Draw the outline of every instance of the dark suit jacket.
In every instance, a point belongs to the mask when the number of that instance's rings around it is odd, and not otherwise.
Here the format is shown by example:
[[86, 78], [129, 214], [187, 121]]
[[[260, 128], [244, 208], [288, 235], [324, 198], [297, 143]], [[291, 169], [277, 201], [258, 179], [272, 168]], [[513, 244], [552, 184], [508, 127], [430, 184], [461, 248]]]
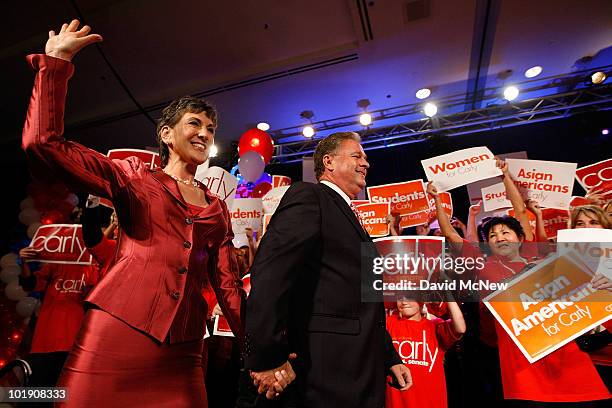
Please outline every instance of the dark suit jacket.
[[382, 303], [361, 303], [361, 247], [363, 243], [371, 250], [374, 246], [348, 205], [338, 193], [323, 184], [295, 183], [288, 189], [270, 222], [268, 229], [260, 245], [251, 269], [251, 290], [247, 305], [245, 350], [247, 368], [258, 371], [274, 368], [286, 361], [289, 352], [296, 352], [298, 357], [294, 364], [296, 372], [297, 394], [301, 405], [308, 407], [379, 407], [384, 406], [385, 376], [390, 365], [401, 363], [385, 330], [385, 317]]

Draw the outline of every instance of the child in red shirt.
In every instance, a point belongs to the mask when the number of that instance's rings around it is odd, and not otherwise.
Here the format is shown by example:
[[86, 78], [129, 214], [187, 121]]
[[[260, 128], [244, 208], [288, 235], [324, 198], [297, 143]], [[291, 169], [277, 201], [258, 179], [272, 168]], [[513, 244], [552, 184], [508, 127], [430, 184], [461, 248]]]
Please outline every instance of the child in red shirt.
[[413, 386], [406, 391], [400, 391], [387, 384], [385, 408], [403, 408], [407, 407], [430, 408], [447, 408], [446, 384], [443, 365], [444, 353], [454, 342], [460, 339], [466, 328], [462, 313], [456, 302], [447, 302], [450, 319], [446, 320], [434, 317], [431, 321], [427, 319], [422, 312], [423, 303], [401, 297], [397, 302], [397, 314], [388, 316], [386, 322], [387, 330], [392, 338], [395, 347], [404, 364], [410, 368], [413, 381]]

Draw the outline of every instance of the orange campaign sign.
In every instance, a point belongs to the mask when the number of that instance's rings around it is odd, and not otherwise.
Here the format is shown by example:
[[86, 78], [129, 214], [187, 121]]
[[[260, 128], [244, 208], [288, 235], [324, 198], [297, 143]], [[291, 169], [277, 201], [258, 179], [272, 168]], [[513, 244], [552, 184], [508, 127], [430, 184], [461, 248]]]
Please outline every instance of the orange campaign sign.
[[569, 254], [564, 254], [551, 257], [526, 272], [519, 275], [509, 282], [506, 287], [491, 294], [484, 299], [485, 304], [529, 362], [534, 363], [576, 338], [612, 318], [612, 294], [605, 290], [596, 290], [590, 284], [592, 273], [587, 266]]
[[368, 196], [371, 203], [383, 203], [388, 202], [391, 206], [391, 213], [402, 216], [416, 213], [430, 209], [429, 201], [427, 197], [422, 178], [417, 180], [367, 187]]
[[363, 204], [367, 204], [371, 202], [368, 200], [351, 200], [351, 202], [354, 206], [358, 206]]
[[275, 188], [275, 187], [290, 186], [292, 182], [291, 178], [286, 176], [278, 175], [272, 175], [272, 187]]
[[[401, 217], [399, 225], [400, 229], [431, 223], [436, 217], [434, 198], [428, 194], [428, 197], [430, 205], [430, 210], [427, 210]], [[443, 209], [450, 218], [453, 214], [453, 206], [452, 197], [449, 192], [441, 192], [439, 195]]]
[[390, 204], [388, 203], [369, 203], [356, 206], [358, 212], [363, 226], [370, 236], [371, 237], [381, 237], [389, 235], [389, 225], [387, 222], [387, 217], [390, 212]]
[[36, 257], [31, 260], [46, 263], [66, 264], [89, 265], [92, 263], [92, 256], [88, 251], [82, 237], [82, 226], [79, 224], [51, 224], [40, 226], [32, 240], [30, 246], [38, 251]]
[[606, 196], [612, 193], [612, 159], [608, 159], [577, 169], [576, 172], [576, 179], [587, 192], [595, 191], [599, 193], [602, 193]]

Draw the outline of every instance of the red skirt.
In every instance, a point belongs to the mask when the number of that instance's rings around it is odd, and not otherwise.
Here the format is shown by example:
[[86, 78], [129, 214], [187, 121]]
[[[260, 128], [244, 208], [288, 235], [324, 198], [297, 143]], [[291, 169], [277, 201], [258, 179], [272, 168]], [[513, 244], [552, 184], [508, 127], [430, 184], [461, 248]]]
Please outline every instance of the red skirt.
[[160, 344], [148, 336], [102, 310], [90, 309], [86, 313], [80, 330], [60, 376], [58, 387], [67, 387], [67, 401], [56, 406], [63, 407], [207, 407], [206, 392], [204, 382], [203, 356], [204, 340], [173, 344]]

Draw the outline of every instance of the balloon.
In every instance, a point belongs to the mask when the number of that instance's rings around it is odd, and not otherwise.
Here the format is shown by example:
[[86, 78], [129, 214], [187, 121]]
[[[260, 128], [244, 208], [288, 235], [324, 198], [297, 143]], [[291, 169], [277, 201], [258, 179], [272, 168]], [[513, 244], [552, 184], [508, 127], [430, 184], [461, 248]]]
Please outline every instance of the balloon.
[[21, 268], [17, 265], [11, 265], [9, 266], [3, 267], [1, 272], [0, 273], [0, 280], [6, 284], [8, 284], [15, 281], [18, 281], [19, 276], [21, 273]]
[[20, 222], [25, 225], [29, 225], [35, 222], [40, 220], [40, 216], [39, 212], [32, 208], [25, 208], [20, 212], [18, 217]]
[[263, 158], [265, 164], [269, 163], [272, 157], [274, 149], [274, 144], [272, 139], [268, 133], [258, 129], [249, 129], [240, 137], [238, 148], [240, 158], [246, 153], [252, 151], [259, 153]]
[[270, 183], [266, 182], [261, 182], [254, 187], [251, 193], [251, 197], [256, 198], [261, 198], [268, 192], [272, 189], [272, 185]]
[[30, 297], [25, 297], [20, 300], [16, 306], [16, 311], [18, 315], [25, 318], [30, 317], [37, 307], [39, 302], [38, 299]]
[[22, 210], [28, 208], [33, 208], [34, 206], [34, 200], [32, 197], [28, 196], [28, 197], [21, 201], [20, 204], [20, 209]]
[[27, 296], [26, 292], [23, 289], [19, 284], [18, 281], [16, 281], [9, 283], [5, 288], [5, 294], [7, 298], [14, 301], [18, 301], [22, 299]]
[[79, 203], [79, 199], [77, 195], [73, 193], [69, 193], [65, 199], [64, 201], [68, 203], [73, 207], [77, 206]]
[[238, 162], [240, 173], [247, 182], [253, 182], [257, 180], [262, 174], [264, 170], [265, 166], [264, 160], [262, 156], [258, 153], [254, 151], [248, 151], [243, 153]]
[[17, 254], [13, 253], [14, 252], [10, 252], [1, 257], [0, 260], [0, 267], [4, 268], [5, 267], [13, 265], [17, 265], [17, 261], [18, 257]]
[[35, 222], [31, 224], [30, 224], [27, 229], [27, 236], [31, 239], [33, 238], [36, 233], [38, 229], [42, 224], [39, 222]]

